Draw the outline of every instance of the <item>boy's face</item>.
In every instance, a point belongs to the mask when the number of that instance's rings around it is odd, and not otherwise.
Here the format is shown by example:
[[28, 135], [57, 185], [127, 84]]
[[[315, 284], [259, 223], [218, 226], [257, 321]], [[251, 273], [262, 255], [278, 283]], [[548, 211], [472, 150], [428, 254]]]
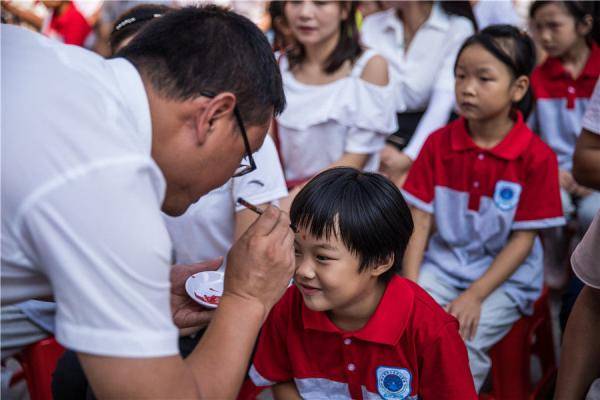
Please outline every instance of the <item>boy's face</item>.
[[304, 229], [300, 229], [295, 241], [296, 269], [294, 280], [303, 297], [304, 302], [309, 309], [316, 311], [329, 311], [345, 313], [359, 306], [363, 300], [371, 295], [378, 279], [377, 274], [370, 270], [359, 272], [360, 261], [359, 257], [348, 250], [340, 239], [333, 236], [328, 240], [324, 238], [317, 238], [307, 233]]

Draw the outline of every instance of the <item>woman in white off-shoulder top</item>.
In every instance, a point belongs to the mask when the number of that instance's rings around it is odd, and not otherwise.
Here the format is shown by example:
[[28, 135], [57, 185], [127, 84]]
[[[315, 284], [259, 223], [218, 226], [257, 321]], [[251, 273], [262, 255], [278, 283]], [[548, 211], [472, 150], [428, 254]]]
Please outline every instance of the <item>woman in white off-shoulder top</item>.
[[277, 120], [282, 161], [288, 183], [294, 187], [287, 200], [291, 201], [303, 183], [322, 170], [338, 166], [347, 166], [373, 171], [378, 169], [378, 154], [384, 146], [387, 136], [396, 130], [396, 108], [386, 60], [372, 51], [361, 47], [355, 19], [356, 3], [348, 2], [329, 2], [293, 1], [284, 3], [284, 14], [294, 37], [294, 45], [287, 53], [280, 56], [280, 65], [288, 106]]

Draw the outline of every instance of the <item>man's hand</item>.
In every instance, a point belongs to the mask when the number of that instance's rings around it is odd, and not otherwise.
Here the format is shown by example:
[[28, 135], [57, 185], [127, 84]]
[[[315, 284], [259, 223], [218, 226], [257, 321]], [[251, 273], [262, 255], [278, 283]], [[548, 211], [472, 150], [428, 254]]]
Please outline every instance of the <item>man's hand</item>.
[[228, 255], [228, 263], [225, 276], [224, 297], [231, 296], [262, 306], [265, 318], [272, 307], [284, 293], [293, 274], [295, 266], [294, 250], [293, 245], [294, 233], [291, 229], [289, 215], [270, 205], [265, 211], [248, 229], [233, 246]]
[[459, 320], [459, 331], [463, 340], [471, 340], [475, 337], [481, 313], [481, 306], [482, 302], [480, 298], [470, 291], [466, 290], [452, 302], [445, 307], [446, 311]]
[[394, 182], [399, 188], [403, 185], [409, 170], [412, 164], [412, 159], [392, 145], [387, 144], [380, 154], [380, 172]]
[[210, 321], [214, 312], [203, 307], [190, 298], [185, 289], [185, 283], [188, 277], [198, 272], [218, 269], [223, 261], [223, 257], [218, 259], [187, 265], [176, 265], [172, 266], [170, 274], [171, 288], [171, 306], [173, 322], [180, 329], [196, 327], [200, 329], [206, 327]]

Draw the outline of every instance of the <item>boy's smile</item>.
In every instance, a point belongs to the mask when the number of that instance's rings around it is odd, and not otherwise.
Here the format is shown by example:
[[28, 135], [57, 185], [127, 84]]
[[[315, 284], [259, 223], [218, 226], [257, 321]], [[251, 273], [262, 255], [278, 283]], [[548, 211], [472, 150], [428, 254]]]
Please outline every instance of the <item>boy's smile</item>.
[[[385, 285], [378, 280], [378, 274], [369, 268], [359, 273], [360, 261], [359, 256], [350, 252], [341, 241], [333, 234], [328, 240], [324, 238], [316, 238], [308, 233], [305, 228], [300, 228], [295, 240], [296, 270], [294, 279], [295, 284], [302, 295], [305, 304], [310, 310], [328, 312], [331, 320], [343, 329], [348, 329], [347, 322], [359, 321], [363, 325], [374, 311], [385, 289]], [[346, 322], [343, 327], [335, 322], [342, 319]], [[359, 329], [360, 325], [351, 328]]]

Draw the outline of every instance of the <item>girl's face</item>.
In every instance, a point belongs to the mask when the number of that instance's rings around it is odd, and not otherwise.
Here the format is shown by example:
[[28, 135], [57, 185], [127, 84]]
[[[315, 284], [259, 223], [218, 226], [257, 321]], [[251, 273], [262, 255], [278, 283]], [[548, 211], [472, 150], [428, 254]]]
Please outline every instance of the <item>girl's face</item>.
[[585, 41], [585, 36], [590, 30], [578, 23], [561, 2], [553, 2], [541, 6], [535, 13], [532, 22], [532, 27], [533, 35], [537, 42], [547, 53], [550, 57], [562, 57], [581, 40]]
[[333, 236], [329, 240], [314, 237], [301, 228], [295, 239], [296, 270], [294, 280], [303, 297], [305, 304], [310, 310], [339, 312], [348, 315], [348, 311], [354, 309], [373, 293], [378, 280], [376, 269], [369, 269], [359, 272], [360, 260], [358, 256], [350, 252], [345, 246], [342, 241]]
[[460, 114], [468, 120], [486, 120], [497, 116], [505, 112], [509, 112], [513, 102], [519, 102], [525, 94], [528, 86], [528, 79], [524, 77], [514, 80], [508, 67], [483, 47], [478, 44], [473, 44], [464, 49], [459, 57], [455, 73], [455, 93], [458, 106], [460, 110]]
[[284, 7], [284, 12], [293, 36], [303, 45], [316, 45], [334, 39], [339, 34], [340, 28], [340, 22], [346, 19], [348, 15], [346, 8], [336, 1], [287, 1]]

